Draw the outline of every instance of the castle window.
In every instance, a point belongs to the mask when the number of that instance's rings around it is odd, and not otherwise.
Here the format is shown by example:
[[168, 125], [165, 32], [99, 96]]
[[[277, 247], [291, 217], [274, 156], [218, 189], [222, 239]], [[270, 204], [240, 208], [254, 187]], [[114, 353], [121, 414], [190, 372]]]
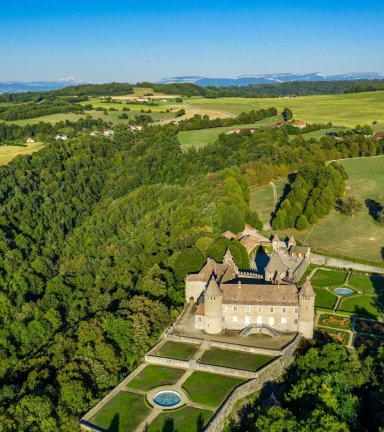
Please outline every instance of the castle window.
[[227, 308], [224, 304], [222, 307], [222, 311], [225, 312], [227, 311]]
[[233, 306], [233, 311], [236, 312], [238, 311], [238, 306]]
[[226, 321], [226, 317], [224, 316], [222, 316], [222, 322], [225, 322]]
[[257, 319], [257, 324], [262, 324], [262, 316], [258, 316]]
[[197, 320], [200, 324], [202, 322], [202, 318], [203, 317], [199, 316], [198, 315]]
[[269, 317], [269, 325], [274, 325], [274, 317]]
[[245, 312], [250, 312], [250, 306], [245, 306]]
[[250, 324], [250, 317], [249, 316], [245, 316], [245, 324], [248, 325]]
[[294, 320], [294, 324], [298, 324], [298, 320], [296, 317]]
[[282, 324], [286, 324], [287, 320], [284, 316], [282, 319], [281, 317], [281, 322]]
[[294, 312], [296, 314], [298, 314], [298, 307], [295, 307]]
[[233, 316], [233, 322], [236, 323], [238, 322], [237, 316]]
[[282, 313], [285, 313], [283, 314], [287, 313], [287, 308], [285, 307], [282, 308]]
[[274, 307], [270, 307], [269, 310], [270, 313], [274, 313]]
[[262, 307], [258, 306], [260, 307], [257, 307], [257, 312], [260, 313], [262, 312]]

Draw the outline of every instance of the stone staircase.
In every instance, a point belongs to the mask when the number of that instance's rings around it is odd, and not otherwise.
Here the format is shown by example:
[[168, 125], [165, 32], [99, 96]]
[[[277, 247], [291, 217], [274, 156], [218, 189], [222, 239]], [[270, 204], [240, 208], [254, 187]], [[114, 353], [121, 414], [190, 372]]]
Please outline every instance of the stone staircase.
[[277, 331], [270, 326], [265, 324], [252, 324], [244, 328], [240, 334], [241, 336], [245, 337], [249, 335], [253, 330], [259, 329], [259, 333], [260, 332], [264, 334], [267, 334], [273, 338], [279, 337], [279, 335]]

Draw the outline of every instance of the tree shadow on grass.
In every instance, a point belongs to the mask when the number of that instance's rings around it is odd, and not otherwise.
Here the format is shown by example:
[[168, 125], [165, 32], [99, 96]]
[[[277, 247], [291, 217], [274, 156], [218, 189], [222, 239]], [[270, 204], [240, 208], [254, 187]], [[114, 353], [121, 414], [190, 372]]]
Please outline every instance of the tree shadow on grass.
[[[367, 310], [366, 308], [355, 305], [354, 311], [353, 312], [353, 316], [358, 317], [362, 317], [371, 319], [376, 320], [378, 319], [378, 317]], [[376, 298], [374, 298], [372, 303], [380, 312], [380, 310], [378, 307], [378, 299]]]
[[296, 175], [297, 174], [290, 174], [288, 177], [288, 181], [283, 190], [283, 192], [277, 203], [277, 204], [274, 210], [271, 214], [271, 218], [270, 223], [272, 223], [272, 220], [275, 218], [276, 214], [284, 200], [285, 200], [289, 192], [290, 192], [292, 183], [295, 181]]
[[378, 202], [374, 200], [369, 199], [365, 199], [365, 204], [368, 209], [369, 214], [376, 222], [378, 219], [378, 214], [383, 208], [383, 206]]
[[177, 429], [175, 428], [174, 421], [172, 418], [167, 417], [166, 419], [165, 417], [164, 423], [162, 428], [162, 432], [177, 432]]
[[113, 418], [111, 423], [108, 429], [108, 432], [119, 432], [120, 428], [120, 420], [119, 413], [116, 413]]
[[196, 421], [196, 432], [202, 432], [204, 429], [204, 418], [202, 414], [203, 413], [200, 413]]

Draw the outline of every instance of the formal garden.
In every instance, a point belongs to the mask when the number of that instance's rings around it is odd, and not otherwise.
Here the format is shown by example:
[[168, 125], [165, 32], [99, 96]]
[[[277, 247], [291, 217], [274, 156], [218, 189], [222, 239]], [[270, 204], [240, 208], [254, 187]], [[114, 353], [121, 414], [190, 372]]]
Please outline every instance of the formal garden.
[[200, 345], [193, 344], [183, 343], [171, 341], [167, 341], [162, 344], [159, 348], [152, 352], [151, 355], [187, 361], [198, 351]]
[[196, 371], [183, 383], [183, 388], [189, 396], [192, 402], [210, 407], [217, 408], [222, 403], [232, 390], [232, 389], [245, 382], [246, 380], [227, 376], [223, 376], [204, 372]]
[[250, 371], [256, 371], [274, 359], [274, 357], [246, 353], [242, 352], [225, 350], [213, 348], [211, 348], [204, 353], [200, 362], [206, 364]]
[[320, 340], [325, 341], [329, 339], [332, 339], [338, 342], [343, 345], [348, 345], [350, 337], [350, 333], [347, 332], [334, 329], [334, 330], [328, 328], [320, 327], [320, 325], [317, 329], [316, 333], [316, 337]]
[[321, 287], [337, 285], [343, 285], [347, 277], [347, 273], [344, 271], [335, 270], [317, 269], [314, 275], [312, 276], [311, 281], [312, 285], [316, 287], [318, 286]]
[[142, 371], [127, 384], [127, 387], [138, 390], [147, 391], [151, 389], [160, 386], [169, 385], [173, 385], [187, 372], [183, 369], [179, 369], [157, 365], [147, 365]]
[[315, 288], [316, 287], [313, 288], [316, 294], [315, 302], [315, 306], [316, 308], [333, 310], [333, 309], [336, 304], [337, 300], [337, 296], [330, 291], [324, 288]]
[[200, 431], [202, 427], [213, 415], [213, 411], [210, 411], [190, 406], [185, 406], [184, 408], [170, 412], [162, 413], [158, 415], [148, 427], [147, 432], [169, 431], [170, 432], [174, 431], [181, 432], [193, 432]]
[[347, 317], [340, 316], [336, 315], [324, 314], [320, 316], [319, 320], [319, 324], [323, 325], [327, 327], [330, 327], [338, 329], [344, 329], [349, 330], [351, 327], [351, 318]]

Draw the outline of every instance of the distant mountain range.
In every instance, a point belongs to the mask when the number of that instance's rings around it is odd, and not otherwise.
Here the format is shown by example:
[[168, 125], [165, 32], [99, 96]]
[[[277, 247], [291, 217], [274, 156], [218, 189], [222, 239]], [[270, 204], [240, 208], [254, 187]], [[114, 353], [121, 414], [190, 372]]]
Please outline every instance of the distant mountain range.
[[44, 82], [46, 81], [32, 82], [0, 82], [0, 94], [5, 93], [19, 93], [33, 91], [43, 91], [58, 90], [70, 86], [82, 84], [90, 84], [86, 82], [76, 81], [73, 76], [68, 78], [62, 79], [56, 81]]
[[324, 81], [347, 80], [351, 81], [361, 79], [384, 79], [384, 73], [378, 72], [363, 72], [361, 73], [348, 73], [340, 75], [335, 75], [327, 76], [321, 73], [296, 74], [290, 73], [265, 74], [261, 75], [245, 75], [234, 78], [207, 78], [196, 76], [192, 76], [165, 78], [157, 82], [159, 84], [184, 83], [191, 83], [206, 87], [207, 86], [214, 86], [218, 87], [225, 86], [245, 86], [251, 84], [256, 84], [281, 83], [295, 81]]

